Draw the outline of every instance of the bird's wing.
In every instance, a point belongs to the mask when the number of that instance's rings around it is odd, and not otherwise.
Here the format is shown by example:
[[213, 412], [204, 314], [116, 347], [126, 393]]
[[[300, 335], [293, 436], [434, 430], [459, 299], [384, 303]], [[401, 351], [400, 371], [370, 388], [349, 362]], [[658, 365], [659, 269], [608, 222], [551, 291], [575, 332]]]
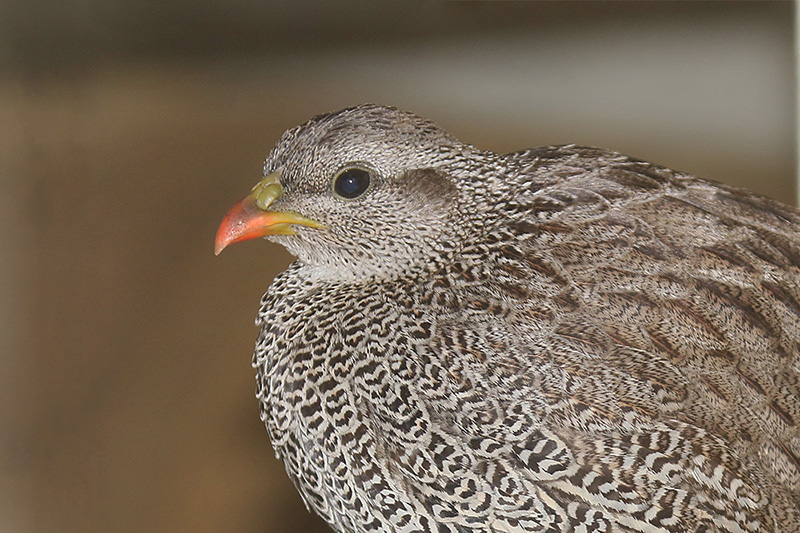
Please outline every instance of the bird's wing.
[[[431, 427], [406, 429], [411, 438], [395, 453], [400, 470], [432, 487], [441, 479], [445, 492], [464, 495], [458, 514], [492, 505], [500, 530], [534, 531], [553, 521], [572, 524], [608, 524], [617, 529], [698, 530], [701, 526], [733, 531], [770, 526], [800, 526], [800, 383], [798, 345], [800, 325], [800, 213], [768, 199], [604, 151], [567, 146], [526, 151], [507, 156], [518, 188], [507, 203], [509, 215], [437, 276], [430, 286], [419, 291], [417, 323], [428, 324], [416, 343], [411, 333], [407, 353], [420, 370], [419, 390], [397, 393], [422, 395], [424, 401], [406, 403], [432, 410], [423, 417], [409, 416], [408, 420], [432, 420]], [[449, 512], [432, 489], [422, 500]]]

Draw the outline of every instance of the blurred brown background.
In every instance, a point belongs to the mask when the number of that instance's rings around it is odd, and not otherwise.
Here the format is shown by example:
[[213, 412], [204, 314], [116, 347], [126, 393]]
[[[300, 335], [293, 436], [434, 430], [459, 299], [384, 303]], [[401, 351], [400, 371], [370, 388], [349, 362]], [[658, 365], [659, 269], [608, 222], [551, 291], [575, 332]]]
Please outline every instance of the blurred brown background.
[[220, 217], [259, 179], [261, 162], [282, 131], [316, 114], [363, 102], [389, 103], [424, 114], [466, 141], [500, 151], [568, 141], [603, 146], [709, 178], [749, 187], [788, 203], [795, 200], [795, 82], [792, 3], [393, 3], [375, 2], [143, 1], [56, 0], [0, 2], [0, 532], [171, 531], [314, 531], [323, 527], [303, 506], [273, 454], [257, 412], [250, 355], [256, 332], [252, 322], [261, 293], [291, 258], [267, 242], [236, 245], [215, 259], [211, 244]]

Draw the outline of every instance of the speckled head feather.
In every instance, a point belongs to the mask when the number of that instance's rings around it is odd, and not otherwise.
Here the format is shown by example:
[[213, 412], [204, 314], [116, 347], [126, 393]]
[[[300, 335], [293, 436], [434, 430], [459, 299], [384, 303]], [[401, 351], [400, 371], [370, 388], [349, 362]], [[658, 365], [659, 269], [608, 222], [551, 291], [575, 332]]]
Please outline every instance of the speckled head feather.
[[[305, 124], [286, 132], [264, 163], [265, 176], [277, 171], [286, 194], [273, 208], [300, 212], [324, 224], [329, 231], [299, 229], [297, 237], [271, 236], [308, 265], [324, 266], [328, 274], [349, 277], [368, 276], [405, 268], [421, 258], [430, 256], [442, 236], [451, 233], [457, 217], [459, 201], [458, 189], [462, 184], [452, 172], [458, 170], [458, 162], [479, 155], [479, 151], [459, 141], [418, 116], [392, 108], [370, 105], [343, 110], [338, 113], [315, 117]], [[337, 173], [352, 167], [368, 170], [371, 178], [369, 189], [358, 198], [346, 199], [336, 195], [333, 186]]]
[[[605, 150], [572, 146], [544, 147], [500, 156], [460, 142], [422, 118], [391, 108], [367, 105], [315, 118], [283, 136], [265, 162], [265, 180], [225, 225], [252, 223], [299, 258], [275, 279], [262, 300], [257, 322], [261, 329], [254, 356], [261, 412], [273, 445], [308, 506], [338, 531], [534, 532], [611, 531], [685, 532], [800, 531], [800, 214], [792, 208], [745, 191], [713, 183]], [[223, 245], [236, 240], [223, 231]]]

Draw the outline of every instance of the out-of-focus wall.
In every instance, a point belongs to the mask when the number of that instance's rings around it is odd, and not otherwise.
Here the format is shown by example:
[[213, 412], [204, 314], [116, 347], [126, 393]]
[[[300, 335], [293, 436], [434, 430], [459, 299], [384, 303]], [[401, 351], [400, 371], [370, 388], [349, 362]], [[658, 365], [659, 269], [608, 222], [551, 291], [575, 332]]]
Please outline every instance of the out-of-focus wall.
[[127, 531], [310, 531], [324, 526], [304, 509], [273, 453], [258, 416], [250, 354], [256, 331], [252, 324], [260, 294], [292, 258], [268, 243], [239, 244], [215, 259], [210, 248], [218, 220], [259, 178], [261, 162], [282, 131], [319, 113], [366, 101], [392, 104], [423, 114], [468, 142], [500, 151], [565, 142], [603, 146], [709, 178], [751, 188], [789, 203], [795, 198], [795, 86], [791, 3], [431, 3], [189, 2], [0, 2], [0, 372], [0, 532]]

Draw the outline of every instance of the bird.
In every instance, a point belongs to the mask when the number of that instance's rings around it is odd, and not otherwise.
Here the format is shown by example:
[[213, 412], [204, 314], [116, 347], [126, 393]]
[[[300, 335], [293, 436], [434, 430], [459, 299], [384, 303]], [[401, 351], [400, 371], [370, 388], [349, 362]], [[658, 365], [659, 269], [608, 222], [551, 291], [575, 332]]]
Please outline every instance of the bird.
[[339, 532], [800, 532], [800, 211], [776, 200], [600, 148], [560, 144], [501, 154], [466, 144], [421, 116], [387, 106], [364, 104], [315, 117], [283, 134], [264, 162], [263, 179], [224, 218], [216, 235], [215, 254], [234, 242], [263, 237], [284, 247], [297, 259], [268, 286], [255, 322], [260, 327], [253, 358], [261, 416], [275, 451], [308, 508]]

